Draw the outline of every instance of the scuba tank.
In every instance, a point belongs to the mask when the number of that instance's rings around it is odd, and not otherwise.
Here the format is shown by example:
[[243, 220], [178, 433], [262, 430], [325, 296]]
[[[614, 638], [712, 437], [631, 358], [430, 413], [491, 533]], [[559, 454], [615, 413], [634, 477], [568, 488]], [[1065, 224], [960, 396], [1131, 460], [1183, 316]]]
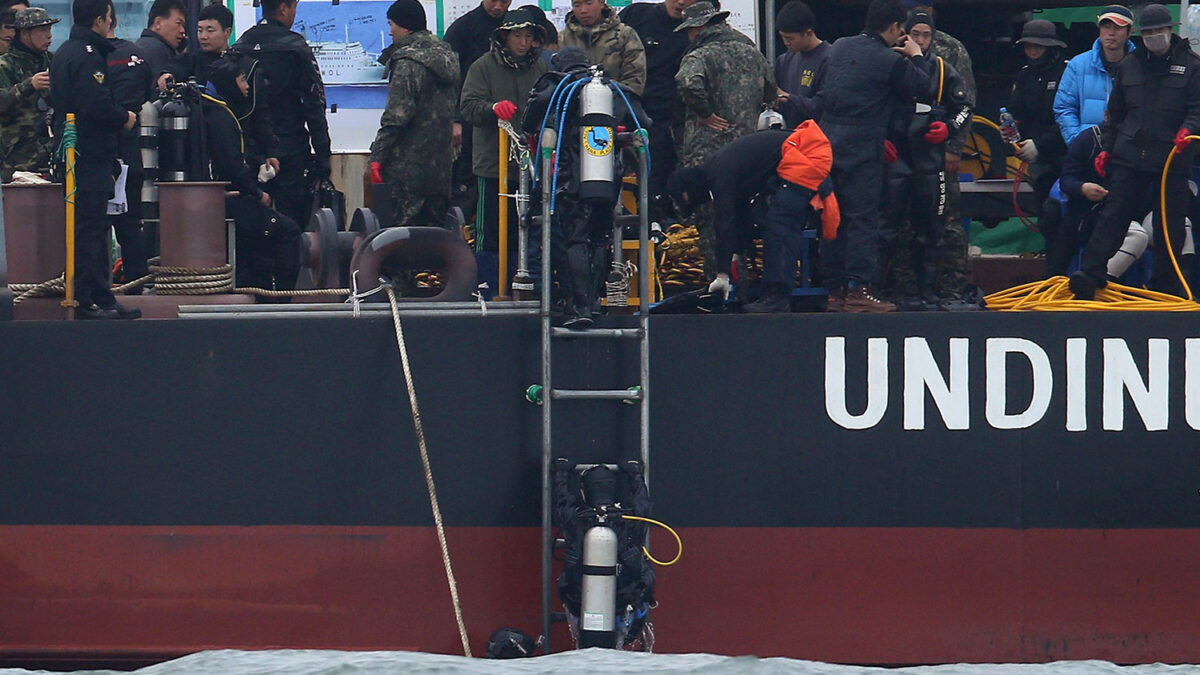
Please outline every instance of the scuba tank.
[[158, 198], [157, 188], [154, 183], [158, 180], [159, 160], [158, 141], [160, 113], [164, 103], [160, 99], [144, 103], [138, 115], [140, 147], [140, 151], [144, 174], [140, 200], [145, 204], [157, 204]]
[[582, 86], [580, 97], [580, 165], [579, 172], [580, 180], [579, 199], [611, 201], [616, 195], [615, 168], [616, 145], [615, 130], [616, 122], [613, 112], [613, 95], [609, 85], [594, 74], [592, 80]]
[[210, 180], [203, 116], [202, 89], [192, 77], [187, 83], [171, 87], [168, 93], [168, 99], [161, 108], [159, 123], [158, 150], [159, 180], [173, 182]]
[[187, 172], [190, 146], [189, 139], [190, 121], [192, 112], [191, 107], [178, 90], [172, 90], [170, 97], [161, 108], [159, 124], [158, 145], [158, 158], [159, 180], [166, 182], [179, 182], [188, 180]]

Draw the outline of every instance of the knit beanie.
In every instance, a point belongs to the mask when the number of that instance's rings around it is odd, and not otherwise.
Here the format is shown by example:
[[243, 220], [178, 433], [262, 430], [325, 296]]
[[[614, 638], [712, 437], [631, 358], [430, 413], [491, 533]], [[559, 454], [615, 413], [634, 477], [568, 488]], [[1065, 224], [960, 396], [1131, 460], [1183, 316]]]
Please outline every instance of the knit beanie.
[[396, 0], [387, 10], [387, 18], [398, 26], [415, 32], [426, 30], [426, 16], [424, 8], [418, 0]]
[[935, 26], [933, 18], [928, 12], [920, 10], [913, 10], [908, 13], [907, 18], [903, 26], [906, 32], [910, 31], [914, 26], [922, 24], [928, 25], [931, 31], [935, 30]]

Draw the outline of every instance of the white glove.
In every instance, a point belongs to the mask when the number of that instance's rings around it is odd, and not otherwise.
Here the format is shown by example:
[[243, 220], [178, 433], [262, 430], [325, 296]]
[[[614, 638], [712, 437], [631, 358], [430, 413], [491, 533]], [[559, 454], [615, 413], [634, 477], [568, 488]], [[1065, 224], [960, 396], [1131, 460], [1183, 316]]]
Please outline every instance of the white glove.
[[728, 300], [730, 288], [730, 283], [728, 275], [720, 272], [715, 279], [709, 285], [707, 291], [711, 294], [721, 294], [723, 302]]
[[273, 166], [263, 163], [260, 167], [257, 176], [258, 183], [265, 183], [273, 179], [276, 175], [276, 171]]
[[1020, 159], [1028, 163], [1032, 163], [1036, 162], [1038, 155], [1037, 147], [1033, 139], [1027, 139], [1018, 143], [1018, 149], [1015, 155]]

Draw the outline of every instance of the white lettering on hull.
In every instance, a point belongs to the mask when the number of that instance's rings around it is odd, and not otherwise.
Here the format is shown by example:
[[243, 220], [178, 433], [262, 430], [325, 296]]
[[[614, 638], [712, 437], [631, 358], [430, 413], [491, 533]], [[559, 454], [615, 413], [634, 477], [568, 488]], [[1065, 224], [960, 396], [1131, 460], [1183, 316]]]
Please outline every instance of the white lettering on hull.
[[[1074, 337], [1064, 340], [1063, 372], [1056, 374], [1046, 349], [1032, 340], [1015, 337], [988, 337], [984, 346], [984, 418], [991, 429], [1026, 429], [1047, 419], [1056, 386], [1066, 395], [1062, 423], [1068, 432], [1088, 431], [1087, 338]], [[1102, 430], [1119, 432], [1125, 429], [1127, 407], [1134, 411], [1147, 431], [1167, 431], [1170, 420], [1170, 340], [1161, 337], [1147, 339], [1145, 367], [1139, 366], [1124, 338], [1105, 338], [1101, 341], [1102, 371], [1099, 378]], [[970, 338], [960, 337], [948, 338], [948, 363], [939, 364], [926, 337], [905, 337], [901, 367], [902, 375], [902, 427], [907, 430], [924, 430], [932, 421], [926, 413], [926, 400], [932, 400], [943, 427], [949, 430], [968, 430], [971, 425]], [[875, 337], [866, 339], [866, 406], [860, 413], [850, 412], [847, 399], [846, 337], [830, 336], [825, 338], [825, 410], [830, 420], [845, 429], [862, 430], [876, 427], [887, 416], [889, 405], [889, 338]], [[1200, 338], [1184, 339], [1185, 352], [1183, 377], [1184, 417], [1189, 429], [1200, 430]], [[1010, 401], [1010, 365], [1024, 361], [1018, 372], [1030, 373], [1029, 400]]]

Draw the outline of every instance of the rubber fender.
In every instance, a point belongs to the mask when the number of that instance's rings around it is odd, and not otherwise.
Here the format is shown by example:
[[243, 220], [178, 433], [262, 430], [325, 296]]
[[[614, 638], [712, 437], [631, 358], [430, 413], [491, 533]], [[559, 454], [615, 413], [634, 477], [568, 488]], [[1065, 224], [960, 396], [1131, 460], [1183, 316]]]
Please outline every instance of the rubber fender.
[[[374, 287], [381, 276], [388, 276], [403, 272], [421, 270], [437, 270], [443, 282], [443, 290], [433, 297], [397, 298], [401, 302], [409, 301], [434, 302], [461, 302], [470, 300], [477, 284], [477, 271], [475, 257], [470, 247], [460, 234], [437, 227], [399, 227], [382, 229], [367, 236], [355, 252], [350, 265], [350, 277], [356, 278], [359, 290], [368, 290]], [[382, 301], [387, 297], [381, 292], [370, 296], [369, 301]]]

